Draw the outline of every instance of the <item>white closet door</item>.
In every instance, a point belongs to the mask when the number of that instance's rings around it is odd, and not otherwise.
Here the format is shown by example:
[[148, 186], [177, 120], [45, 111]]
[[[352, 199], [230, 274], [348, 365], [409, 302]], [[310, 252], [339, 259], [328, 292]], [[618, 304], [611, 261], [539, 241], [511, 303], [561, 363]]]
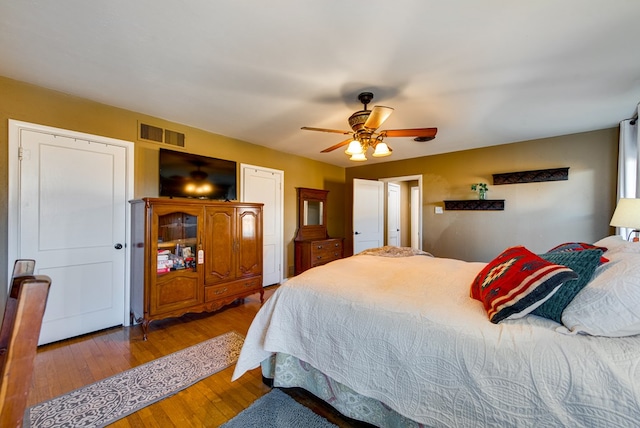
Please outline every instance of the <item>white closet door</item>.
[[353, 231], [354, 235], [353, 240], [353, 254], [357, 254], [365, 249], [383, 246], [384, 238], [384, 183], [380, 181], [357, 179], [353, 179]]
[[387, 245], [397, 246], [401, 246], [401, 202], [400, 185], [396, 183], [387, 183], [388, 188], [387, 195]]
[[282, 273], [283, 259], [283, 210], [282, 193], [283, 171], [248, 165], [242, 165], [242, 201], [263, 203], [263, 286], [280, 283], [283, 277]]
[[44, 317], [39, 344], [47, 343], [122, 324], [125, 304], [126, 226], [127, 213], [126, 168], [126, 149], [122, 147], [22, 129], [20, 138], [21, 154], [19, 181], [19, 257], [36, 259], [36, 273], [51, 276], [52, 284]]

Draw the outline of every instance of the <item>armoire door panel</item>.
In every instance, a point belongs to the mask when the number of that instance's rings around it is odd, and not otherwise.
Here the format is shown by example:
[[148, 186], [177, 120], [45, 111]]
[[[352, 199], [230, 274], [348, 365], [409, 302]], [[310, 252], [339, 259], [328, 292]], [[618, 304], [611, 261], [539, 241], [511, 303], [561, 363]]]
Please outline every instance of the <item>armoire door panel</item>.
[[156, 281], [156, 286], [152, 289], [156, 292], [151, 301], [150, 313], [154, 315], [183, 308], [187, 308], [199, 303], [203, 303], [203, 297], [202, 288], [197, 276], [189, 275], [176, 275], [167, 280], [161, 279]]
[[261, 210], [254, 208], [239, 208], [239, 222], [238, 226], [240, 230], [238, 232], [239, 240], [237, 248], [238, 264], [237, 277], [242, 277], [260, 274], [262, 267], [262, 243], [260, 238], [262, 235], [261, 226], [262, 228]]
[[235, 278], [235, 254], [234, 250], [235, 246], [234, 238], [235, 222], [235, 208], [217, 207], [213, 208], [205, 207], [205, 229], [207, 233], [205, 237], [205, 284], [210, 285], [229, 280]]

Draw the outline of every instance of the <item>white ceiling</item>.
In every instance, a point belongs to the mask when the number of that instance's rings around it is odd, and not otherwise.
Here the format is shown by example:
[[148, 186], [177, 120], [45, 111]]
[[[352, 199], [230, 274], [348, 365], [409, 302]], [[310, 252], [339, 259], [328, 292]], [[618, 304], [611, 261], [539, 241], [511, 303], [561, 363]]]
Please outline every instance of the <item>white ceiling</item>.
[[342, 135], [299, 130], [302, 125], [348, 130], [347, 116], [361, 108], [356, 95], [366, 89], [375, 95], [372, 105], [386, 105], [396, 109], [380, 129], [439, 127], [438, 135], [432, 142], [418, 143], [409, 138], [386, 139], [394, 151], [393, 156], [380, 159], [369, 157], [368, 164], [612, 127], [633, 114], [640, 97], [640, 0], [274, 0], [270, 1], [208, 0], [97, 0], [1, 0], [0, 5], [0, 75], [336, 165], [353, 166], [341, 149], [325, 155], [319, 151], [344, 139]]

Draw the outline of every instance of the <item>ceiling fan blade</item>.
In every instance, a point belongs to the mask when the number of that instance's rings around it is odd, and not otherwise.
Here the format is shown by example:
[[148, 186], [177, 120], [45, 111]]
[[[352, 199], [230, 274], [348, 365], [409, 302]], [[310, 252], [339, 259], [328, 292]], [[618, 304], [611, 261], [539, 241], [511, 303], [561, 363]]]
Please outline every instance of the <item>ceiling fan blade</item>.
[[437, 128], [416, 128], [414, 129], [406, 129], [390, 130], [386, 130], [382, 132], [386, 137], [435, 137], [437, 132]]
[[349, 139], [343, 141], [335, 145], [325, 149], [320, 152], [322, 153], [326, 153], [330, 152], [339, 148], [348, 145], [352, 140], [353, 142], [353, 138], [349, 138]]
[[324, 132], [337, 133], [345, 135], [348, 135], [352, 133], [351, 131], [346, 131], [330, 129], [323, 128], [307, 127], [301, 127], [302, 130], [306, 130]]
[[366, 121], [363, 126], [368, 129], [375, 130], [380, 127], [385, 120], [389, 117], [394, 110], [393, 108], [381, 106], [374, 106]]

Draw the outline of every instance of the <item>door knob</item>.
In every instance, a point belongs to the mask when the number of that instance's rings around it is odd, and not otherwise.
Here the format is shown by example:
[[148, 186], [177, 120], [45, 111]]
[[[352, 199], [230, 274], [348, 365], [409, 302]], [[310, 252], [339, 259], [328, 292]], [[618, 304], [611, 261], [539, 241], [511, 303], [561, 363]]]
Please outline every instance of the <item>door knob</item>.
[[120, 243], [116, 243], [114, 246], [115, 249], [119, 250], [123, 248], [123, 245]]
[[357, 235], [361, 233], [356, 231], [354, 234]]

